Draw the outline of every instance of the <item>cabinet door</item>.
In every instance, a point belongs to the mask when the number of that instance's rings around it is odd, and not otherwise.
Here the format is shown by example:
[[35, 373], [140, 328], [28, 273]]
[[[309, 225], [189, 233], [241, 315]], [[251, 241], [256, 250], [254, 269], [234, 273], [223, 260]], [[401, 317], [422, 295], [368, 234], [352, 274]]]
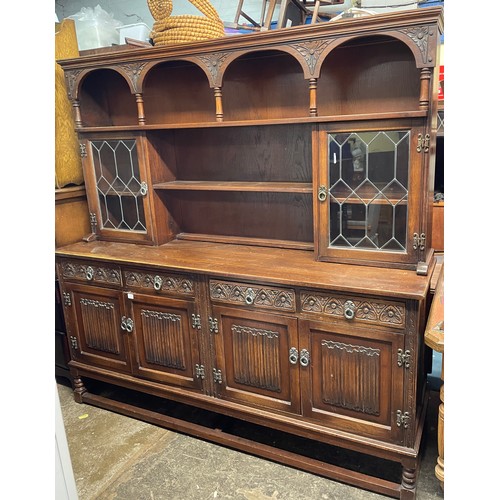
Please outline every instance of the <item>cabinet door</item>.
[[301, 347], [306, 345], [311, 357], [309, 367], [301, 367], [301, 374], [303, 385], [303, 408], [304, 416], [320, 421], [337, 429], [388, 441], [399, 442], [401, 438], [401, 432], [396, 423], [397, 409], [402, 409], [404, 368], [398, 367], [398, 349], [402, 349], [404, 344], [404, 334], [370, 327], [361, 329], [319, 322], [300, 321]]
[[139, 294], [129, 294], [129, 299], [134, 328], [133, 343], [135, 354], [132, 368], [135, 375], [148, 379], [187, 388], [197, 389], [201, 388], [201, 378], [196, 378], [195, 364], [200, 363], [199, 348], [199, 340], [200, 330], [193, 328], [191, 320], [194, 305], [191, 301]]
[[152, 225], [150, 205], [150, 182], [145, 168], [146, 158], [145, 139], [140, 136], [136, 137], [124, 135], [113, 135], [103, 138], [94, 138], [83, 141], [82, 146], [85, 152], [83, 161], [92, 229], [101, 239], [117, 241], [148, 242], [152, 240]]
[[218, 321], [218, 333], [214, 334], [215, 338], [217, 370], [220, 370], [218, 393], [221, 398], [253, 406], [296, 413], [300, 412], [300, 390], [298, 365], [289, 362], [290, 350], [297, 345], [297, 322], [295, 318], [253, 311], [214, 306], [213, 311]]
[[420, 240], [414, 242], [414, 235], [419, 236], [423, 230], [425, 219], [421, 211], [426, 202], [425, 177], [423, 173], [424, 161], [423, 129], [404, 123], [391, 122], [383, 124], [364, 124], [346, 129], [339, 125], [325, 126], [319, 134], [319, 166], [317, 176], [318, 254], [320, 260], [349, 263], [415, 268], [418, 261], [422, 260]]
[[69, 314], [68, 335], [73, 359], [93, 365], [121, 371], [130, 371], [130, 360], [127, 333], [123, 328], [124, 308], [122, 291], [86, 285], [72, 284], [65, 284], [65, 291], [70, 294], [69, 305], [65, 305], [66, 312], [73, 311]]

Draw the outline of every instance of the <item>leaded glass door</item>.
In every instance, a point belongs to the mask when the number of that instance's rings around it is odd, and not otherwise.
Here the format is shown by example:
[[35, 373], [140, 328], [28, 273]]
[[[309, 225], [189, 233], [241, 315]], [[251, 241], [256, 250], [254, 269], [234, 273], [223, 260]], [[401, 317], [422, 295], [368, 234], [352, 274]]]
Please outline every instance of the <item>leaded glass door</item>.
[[103, 239], [116, 240], [147, 241], [152, 240], [148, 230], [151, 226], [149, 206], [149, 184], [142, 166], [144, 154], [142, 137], [121, 137], [92, 138], [85, 142], [82, 147], [87, 174], [86, 178], [91, 180], [92, 187], [87, 186], [91, 216], [91, 223], [93, 231]]
[[319, 259], [343, 262], [377, 264], [383, 262], [401, 264], [416, 262], [417, 256], [411, 236], [414, 232], [418, 233], [419, 201], [422, 182], [421, 175], [422, 154], [417, 152], [418, 130], [410, 127], [384, 128], [371, 128], [367, 129], [337, 130], [330, 128], [320, 132], [320, 162], [317, 197], [319, 220]]

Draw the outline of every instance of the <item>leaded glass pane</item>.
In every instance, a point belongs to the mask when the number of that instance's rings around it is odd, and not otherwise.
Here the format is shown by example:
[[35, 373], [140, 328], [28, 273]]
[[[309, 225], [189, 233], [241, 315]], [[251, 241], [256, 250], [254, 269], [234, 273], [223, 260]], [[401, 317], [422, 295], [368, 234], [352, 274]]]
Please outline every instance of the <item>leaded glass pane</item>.
[[409, 156], [410, 136], [409, 131], [369, 131], [371, 132], [336, 133], [329, 134], [330, 247], [349, 248], [357, 248], [367, 250], [405, 252], [406, 248]]
[[141, 185], [136, 144], [136, 140], [114, 140], [92, 141], [91, 145], [102, 223], [102, 228], [146, 232], [143, 196], [140, 191]]

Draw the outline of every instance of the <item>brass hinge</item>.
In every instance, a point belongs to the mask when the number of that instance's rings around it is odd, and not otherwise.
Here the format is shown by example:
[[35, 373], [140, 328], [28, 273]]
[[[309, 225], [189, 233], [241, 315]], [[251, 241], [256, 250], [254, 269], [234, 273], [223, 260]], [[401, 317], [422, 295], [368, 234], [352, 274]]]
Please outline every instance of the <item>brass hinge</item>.
[[87, 157], [87, 152], [86, 145], [85, 143], [81, 143], [79, 144], [80, 150], [80, 155], [82, 158]]
[[418, 233], [414, 233], [413, 236], [413, 249], [415, 250], [418, 248], [423, 251], [425, 248], [426, 234], [421, 232], [420, 236]]
[[200, 378], [203, 380], [205, 377], [205, 369], [204, 365], [195, 364], [195, 374], [196, 378]]
[[396, 417], [396, 423], [398, 427], [404, 426], [402, 427], [406, 429], [409, 427], [410, 420], [410, 416], [408, 412], [404, 412], [404, 414], [401, 410], [397, 410]]
[[78, 342], [76, 337], [72, 336], [69, 337], [70, 346], [72, 349], [77, 350], [78, 350]]
[[89, 213], [90, 221], [91, 231], [93, 234], [97, 233], [97, 218], [96, 213], [91, 212]]
[[63, 292], [62, 294], [63, 296], [64, 306], [71, 306], [71, 297], [70, 293], [66, 292]]
[[428, 153], [430, 146], [430, 134], [426, 134], [423, 138], [422, 134], [418, 134], [417, 141], [417, 146], [416, 150], [418, 153], [422, 153], [422, 149], [424, 153]]
[[218, 327], [218, 320], [214, 318], [210, 317], [209, 318], [209, 327], [210, 333], [216, 334], [219, 332]]
[[223, 384], [222, 383], [222, 375], [221, 370], [217, 370], [216, 368], [213, 368], [213, 378], [215, 383]]
[[201, 317], [198, 313], [198, 315], [192, 314], [192, 328], [197, 329], [201, 329]]
[[400, 367], [410, 368], [410, 361], [411, 355], [409, 350], [398, 349], [397, 355], [398, 359], [397, 360], [397, 365]]

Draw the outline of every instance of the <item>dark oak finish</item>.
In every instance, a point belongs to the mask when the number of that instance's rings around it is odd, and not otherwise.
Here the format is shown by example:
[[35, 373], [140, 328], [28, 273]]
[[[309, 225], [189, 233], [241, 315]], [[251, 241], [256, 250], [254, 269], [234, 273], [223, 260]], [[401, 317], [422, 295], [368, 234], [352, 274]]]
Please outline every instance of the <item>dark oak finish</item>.
[[[57, 265], [72, 357], [69, 364], [74, 381], [75, 398], [391, 496], [414, 499], [420, 445], [426, 406], [424, 333], [434, 260], [431, 238], [436, 112], [437, 45], [443, 28], [442, 9], [429, 8], [174, 46], [112, 51], [61, 61], [80, 139], [92, 230], [85, 240], [57, 248]], [[88, 392], [87, 379], [94, 379], [400, 464], [401, 480], [395, 483], [291, 453]], [[365, 166], [356, 165], [356, 139], [379, 136], [384, 139], [365, 156]], [[351, 213], [380, 211], [380, 218], [360, 221], [373, 247], [352, 245], [361, 224]], [[349, 244], [338, 246], [331, 239], [336, 230], [349, 238]], [[400, 248], [379, 244], [391, 231]], [[341, 171], [331, 142], [338, 141]]]

